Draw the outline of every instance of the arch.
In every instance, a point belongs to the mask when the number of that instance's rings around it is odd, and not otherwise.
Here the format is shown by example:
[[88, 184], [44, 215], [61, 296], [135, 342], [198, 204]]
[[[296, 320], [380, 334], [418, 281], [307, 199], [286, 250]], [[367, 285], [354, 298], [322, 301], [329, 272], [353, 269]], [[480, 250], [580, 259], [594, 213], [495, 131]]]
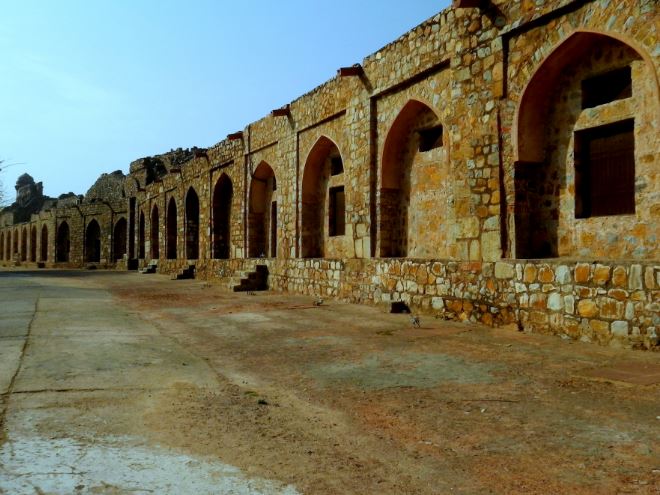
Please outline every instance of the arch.
[[143, 210], [140, 210], [139, 220], [138, 225], [138, 259], [145, 259], [145, 216]]
[[67, 222], [63, 220], [60, 224], [57, 229], [56, 242], [56, 262], [68, 262], [70, 257], [70, 229]]
[[159, 259], [159, 212], [158, 208], [156, 204], [154, 204], [151, 214], [150, 227], [150, 235], [151, 257], [153, 259]]
[[190, 187], [186, 195], [185, 206], [185, 232], [186, 254], [186, 258], [190, 260], [198, 259], [199, 255], [199, 222], [200, 212], [198, 195], [193, 187]]
[[423, 102], [413, 99], [406, 103], [392, 123], [384, 142], [379, 197], [378, 231], [379, 235], [379, 256], [384, 257], [404, 257], [429, 258], [447, 256], [446, 247], [448, 236], [449, 222], [444, 221], [449, 214], [446, 209], [449, 183], [446, 155], [444, 151], [444, 129], [435, 111]]
[[115, 223], [113, 231], [113, 246], [114, 260], [117, 261], [123, 258], [127, 251], [127, 238], [128, 224], [126, 218], [122, 217]]
[[301, 228], [301, 254], [303, 258], [325, 257], [326, 249], [326, 238], [331, 236], [344, 234], [345, 218], [343, 176], [332, 181], [336, 187], [335, 191], [342, 194], [340, 203], [331, 199], [330, 188], [331, 177], [335, 171], [336, 175], [343, 174], [343, 162], [341, 154], [336, 143], [326, 136], [321, 136], [312, 147], [307, 157], [305, 164], [302, 183]]
[[20, 254], [18, 250], [18, 240], [19, 234], [18, 229], [14, 229], [14, 235], [12, 236], [11, 247], [11, 256], [13, 260], [16, 257]]
[[28, 235], [28, 231], [27, 227], [24, 226], [21, 231], [20, 255], [20, 260], [23, 261], [27, 261], [27, 253]]
[[5, 259], [5, 238], [4, 231], [2, 232], [0, 232], [0, 259], [3, 260]]
[[167, 259], [177, 259], [177, 206], [174, 197], [171, 197], [168, 204], [167, 211], [166, 236], [166, 255]]
[[42, 227], [41, 231], [40, 254], [40, 261], [44, 262], [48, 261], [48, 228], [45, 223]]
[[91, 263], [100, 262], [101, 256], [101, 230], [98, 222], [93, 218], [88, 224], [85, 231], [85, 261]]
[[[618, 237], [624, 233], [607, 228], [618, 229], [614, 223], [605, 221], [592, 225], [579, 219], [636, 213], [635, 175], [640, 173], [634, 155], [643, 153], [644, 139], [637, 141], [639, 124], [647, 111], [657, 116], [660, 103], [657, 76], [648, 58], [634, 43], [617, 35], [595, 31], [579, 30], [571, 34], [554, 47], [539, 65], [524, 89], [515, 115], [512, 139], [515, 162], [513, 172], [513, 211], [515, 256], [519, 258], [544, 258], [579, 254], [583, 237], [579, 229], [591, 229], [595, 235]], [[612, 107], [600, 122], [590, 121], [584, 110], [628, 98], [640, 98], [632, 90], [637, 76], [651, 82], [652, 96], [640, 106], [645, 108], [631, 119], [616, 117], [616, 108]], [[627, 90], [617, 95], [607, 95], [609, 88], [616, 87], [615, 74], [623, 74], [629, 85]], [[592, 144], [611, 157], [617, 157], [610, 171], [605, 162], [596, 164]], [[597, 252], [591, 238], [592, 252]]]
[[277, 257], [277, 204], [275, 194], [277, 186], [274, 171], [268, 163], [262, 161], [258, 166], [252, 176], [250, 184], [248, 220], [248, 251], [249, 257], [259, 257], [264, 256]]
[[32, 225], [30, 233], [30, 262], [36, 262], [37, 252], [37, 229], [36, 225]]
[[229, 259], [231, 252], [231, 215], [233, 195], [233, 185], [229, 176], [223, 173], [214, 187], [212, 207], [213, 225], [213, 256], [217, 259]]

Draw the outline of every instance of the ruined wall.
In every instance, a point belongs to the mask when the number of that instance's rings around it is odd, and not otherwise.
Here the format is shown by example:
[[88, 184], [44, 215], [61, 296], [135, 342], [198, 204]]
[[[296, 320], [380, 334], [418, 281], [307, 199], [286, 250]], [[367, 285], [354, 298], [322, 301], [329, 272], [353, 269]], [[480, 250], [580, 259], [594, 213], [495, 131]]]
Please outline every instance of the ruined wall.
[[[147, 265], [156, 257], [160, 272], [173, 273], [194, 263], [201, 278], [229, 278], [262, 262], [271, 268], [270, 287], [309, 295], [324, 294], [356, 302], [406, 301], [415, 309], [449, 317], [560, 333], [575, 338], [622, 345], [649, 346], [657, 339], [660, 191], [658, 176], [658, 127], [660, 123], [657, 35], [658, 3], [653, 0], [611, 2], [592, 0], [492, 0], [477, 8], [461, 8], [472, 2], [454, 1], [455, 8], [447, 9], [318, 87], [208, 149], [176, 150], [134, 161], [124, 182], [124, 206], [95, 212], [91, 203], [54, 210], [52, 229], [65, 218], [72, 224], [71, 262], [84, 264], [84, 229], [94, 217], [102, 227], [102, 256], [112, 261], [111, 228], [123, 211], [127, 221], [127, 264]], [[5, 244], [21, 248], [11, 226], [4, 228]], [[176, 203], [176, 213], [168, 230], [168, 206]], [[340, 156], [343, 172], [332, 173]], [[621, 168], [607, 156], [621, 157]]]

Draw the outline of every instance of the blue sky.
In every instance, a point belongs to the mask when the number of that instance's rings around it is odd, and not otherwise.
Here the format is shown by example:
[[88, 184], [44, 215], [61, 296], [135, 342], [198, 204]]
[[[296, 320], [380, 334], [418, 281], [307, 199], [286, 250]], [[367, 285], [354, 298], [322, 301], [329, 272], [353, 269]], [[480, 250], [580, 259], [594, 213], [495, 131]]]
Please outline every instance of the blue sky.
[[352, 65], [448, 6], [450, 0], [337, 0], [320, 2], [312, 0], [247, 0], [230, 2], [223, 0], [118, 0], [101, 2], [97, 0], [25, 0], [4, 3], [0, 20], [0, 159], [26, 163], [5, 169], [0, 176], [11, 201], [16, 177], [25, 171], [44, 184], [45, 193], [54, 197], [64, 192], [85, 193], [100, 174], [120, 169], [127, 172], [130, 161], [179, 147], [209, 146], [333, 77], [339, 66]]

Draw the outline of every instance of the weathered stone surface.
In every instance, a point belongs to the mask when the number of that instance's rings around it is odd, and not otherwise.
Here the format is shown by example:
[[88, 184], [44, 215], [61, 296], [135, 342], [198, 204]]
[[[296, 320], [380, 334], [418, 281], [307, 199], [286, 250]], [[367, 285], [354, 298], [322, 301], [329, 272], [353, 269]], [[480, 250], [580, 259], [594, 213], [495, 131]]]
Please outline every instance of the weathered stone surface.
[[499, 279], [512, 279], [515, 274], [515, 265], [511, 263], [505, 262], [496, 262], [495, 265], [495, 277]]
[[578, 302], [578, 315], [589, 318], [596, 316], [598, 313], [598, 307], [594, 301], [590, 299], [583, 299]]

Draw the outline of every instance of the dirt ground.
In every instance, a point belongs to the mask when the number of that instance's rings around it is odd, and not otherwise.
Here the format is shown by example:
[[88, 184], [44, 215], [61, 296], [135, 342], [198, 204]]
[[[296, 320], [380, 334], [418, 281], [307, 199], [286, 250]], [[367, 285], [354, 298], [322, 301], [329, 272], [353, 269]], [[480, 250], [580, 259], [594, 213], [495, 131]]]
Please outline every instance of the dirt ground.
[[159, 330], [203, 358], [218, 375], [222, 385], [217, 391], [199, 390], [183, 385], [164, 394], [143, 420], [153, 438], [195, 453], [214, 456], [222, 449], [224, 460], [251, 473], [292, 484], [303, 493], [599, 493], [660, 493], [660, 384], [641, 385], [598, 378], [598, 369], [634, 363], [657, 372], [659, 354], [613, 350], [548, 337], [422, 318], [420, 329], [413, 329], [408, 316], [387, 314], [385, 310], [328, 301], [316, 308], [311, 298], [267, 293], [233, 294], [201, 282], [154, 283], [142, 278], [137, 284], [111, 287], [114, 295], [158, 325]]
[[[186, 351], [167, 362], [185, 371], [193, 359], [202, 361], [212, 376], [202, 384], [183, 379], [134, 400], [139, 414], [94, 423], [99, 435], [140, 435], [148, 445], [158, 445], [200, 459], [218, 459], [254, 477], [274, 480], [307, 494], [660, 494], [660, 353], [611, 349], [549, 337], [421, 317], [421, 329], [413, 328], [408, 315], [388, 314], [385, 309], [345, 304], [329, 300], [315, 307], [313, 298], [265, 292], [235, 294], [208, 283], [196, 281], [172, 281], [160, 275], [125, 275], [89, 276], [90, 283], [109, 294], [114, 305], [155, 327], [159, 335]], [[115, 400], [89, 390], [67, 407], [96, 411], [97, 416]], [[131, 368], [141, 355], [126, 356], [125, 367]]]

